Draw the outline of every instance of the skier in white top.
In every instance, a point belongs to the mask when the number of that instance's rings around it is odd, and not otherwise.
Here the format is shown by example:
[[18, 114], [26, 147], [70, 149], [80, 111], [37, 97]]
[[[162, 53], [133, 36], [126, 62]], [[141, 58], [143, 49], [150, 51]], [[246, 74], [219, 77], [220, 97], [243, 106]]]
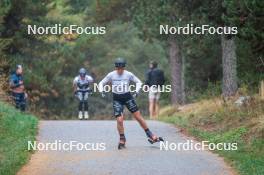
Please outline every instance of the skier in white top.
[[85, 68], [81, 68], [79, 71], [79, 75], [75, 77], [73, 83], [74, 95], [78, 98], [79, 102], [79, 113], [78, 117], [80, 120], [89, 118], [88, 107], [88, 97], [90, 92], [91, 94], [91, 90], [89, 87], [90, 84], [93, 83], [93, 79], [91, 76], [87, 75], [87, 72]]
[[[105, 78], [99, 83], [99, 91], [102, 95], [102, 97], [105, 97], [104, 88], [105, 85], [110, 84], [112, 85], [113, 99], [113, 103], [114, 115], [117, 121], [117, 127], [120, 137], [119, 143], [118, 145], [118, 149], [122, 149], [125, 148], [126, 138], [125, 138], [123, 122], [124, 120], [123, 110], [125, 105], [130, 112], [132, 113], [134, 118], [139, 122], [140, 126], [144, 129], [150, 143], [153, 143], [164, 140], [160, 137], [158, 137], [151, 132], [148, 127], [137, 106], [135, 99], [137, 97], [142, 85], [142, 83], [134, 74], [130, 72], [125, 70], [126, 62], [123, 58], [117, 58], [115, 62], [115, 70], [107, 74]], [[134, 82], [136, 85], [133, 95], [131, 93], [131, 89], [129, 88], [130, 82]]]

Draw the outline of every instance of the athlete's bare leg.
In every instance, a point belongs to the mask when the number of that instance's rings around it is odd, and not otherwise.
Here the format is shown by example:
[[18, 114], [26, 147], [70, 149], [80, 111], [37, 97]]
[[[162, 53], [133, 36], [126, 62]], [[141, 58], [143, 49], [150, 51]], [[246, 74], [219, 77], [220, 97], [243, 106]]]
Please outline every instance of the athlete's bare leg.
[[124, 134], [124, 128], [123, 123], [124, 119], [123, 115], [121, 116], [120, 116], [116, 118], [117, 120], [117, 127], [119, 134]]
[[157, 99], [153, 99], [153, 119], [157, 119], [157, 118], [159, 114], [159, 104]]
[[140, 112], [141, 111], [137, 111], [133, 113], [133, 116], [139, 123], [144, 130], [148, 128], [146, 123]]
[[154, 115], [154, 101], [151, 99], [149, 99], [149, 109], [150, 119], [153, 119]]
[[[145, 131], [148, 130], [149, 131], [148, 127], [145, 121], [140, 112], [141, 111], [137, 111], [133, 113], [133, 117], [138, 121], [140, 125]], [[156, 137], [153, 133], [152, 138], [153, 140], [157, 139], [157, 135]]]

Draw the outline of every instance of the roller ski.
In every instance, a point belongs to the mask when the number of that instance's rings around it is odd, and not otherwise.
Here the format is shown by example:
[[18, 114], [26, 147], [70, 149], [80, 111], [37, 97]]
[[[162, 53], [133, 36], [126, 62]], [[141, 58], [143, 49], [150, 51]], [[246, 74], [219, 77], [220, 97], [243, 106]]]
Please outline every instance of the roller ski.
[[150, 138], [148, 138], [149, 143], [153, 144], [157, 142], [164, 142], [164, 139], [162, 137], [158, 137], [154, 139]]
[[84, 111], [83, 113], [83, 111], [79, 111], [78, 118], [80, 120], [88, 120], [89, 119], [89, 115], [88, 111]]
[[164, 139], [162, 137], [158, 137], [153, 134], [149, 129], [146, 129], [145, 131], [148, 138], [148, 141], [152, 144], [156, 143], [157, 142], [164, 142]]

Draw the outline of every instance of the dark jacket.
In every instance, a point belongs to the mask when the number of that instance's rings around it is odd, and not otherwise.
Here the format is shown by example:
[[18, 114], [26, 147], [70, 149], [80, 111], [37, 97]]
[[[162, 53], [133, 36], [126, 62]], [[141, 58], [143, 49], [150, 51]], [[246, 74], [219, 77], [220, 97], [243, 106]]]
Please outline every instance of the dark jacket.
[[145, 84], [149, 86], [158, 85], [164, 85], [165, 81], [164, 72], [161, 70], [157, 68], [153, 68], [155, 69], [149, 69], [146, 74], [146, 79]]
[[22, 85], [18, 82], [23, 81], [23, 76], [21, 75], [19, 75], [15, 73], [13, 73], [10, 77], [10, 84], [11, 88], [16, 88], [20, 86]]

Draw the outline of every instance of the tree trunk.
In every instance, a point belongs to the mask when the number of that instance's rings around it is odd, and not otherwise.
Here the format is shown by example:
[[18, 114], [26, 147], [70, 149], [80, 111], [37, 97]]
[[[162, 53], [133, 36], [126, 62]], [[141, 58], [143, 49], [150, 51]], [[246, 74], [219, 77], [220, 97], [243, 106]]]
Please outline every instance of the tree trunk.
[[223, 75], [223, 79], [222, 94], [226, 97], [235, 95], [235, 94], [237, 91], [238, 86], [237, 83], [237, 74], [236, 51], [236, 47], [235, 42], [233, 37], [230, 39], [226, 38], [226, 36], [222, 35], [221, 39], [222, 49], [222, 59]]
[[180, 49], [179, 44], [178, 44], [176, 39], [174, 38], [170, 38], [169, 41], [169, 54], [171, 69], [171, 79], [172, 91], [171, 100], [173, 104], [183, 104], [184, 100], [183, 85], [182, 66], [182, 61]]
[[264, 101], [264, 81], [263, 79], [260, 83], [260, 90], [259, 91], [261, 99], [263, 99]]
[[182, 76], [181, 80], [182, 84], [182, 104], [185, 104], [186, 100], [185, 87], [185, 74], [186, 70], [185, 65], [186, 65], [185, 60], [184, 53], [181, 54], [182, 60]]

